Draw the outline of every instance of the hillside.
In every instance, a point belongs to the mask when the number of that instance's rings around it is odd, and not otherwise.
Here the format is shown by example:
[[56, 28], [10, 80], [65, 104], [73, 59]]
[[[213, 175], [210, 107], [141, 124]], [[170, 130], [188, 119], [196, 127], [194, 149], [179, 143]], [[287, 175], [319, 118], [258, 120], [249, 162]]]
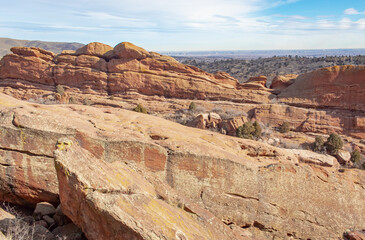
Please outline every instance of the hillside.
[[320, 68], [329, 67], [339, 65], [365, 65], [365, 55], [360, 55], [356, 56], [331, 56], [315, 57], [293, 56], [277, 56], [266, 58], [260, 58], [244, 60], [240, 59], [221, 59], [215, 60], [212, 58], [177, 57], [178, 60], [185, 64], [195, 66], [213, 74], [218, 71], [223, 71], [228, 73], [239, 80], [241, 82], [245, 82], [251, 77], [262, 75], [267, 76], [270, 82], [276, 75], [297, 74], [301, 74], [319, 69]]
[[13, 47], [23, 46], [24, 47], [37, 47], [50, 51], [57, 53], [59, 53], [63, 50], [75, 50], [83, 46], [84, 44], [73, 42], [74, 43], [62, 42], [51, 42], [39, 41], [21, 40], [6, 38], [0, 38], [0, 58], [5, 55], [11, 53], [10, 48]]

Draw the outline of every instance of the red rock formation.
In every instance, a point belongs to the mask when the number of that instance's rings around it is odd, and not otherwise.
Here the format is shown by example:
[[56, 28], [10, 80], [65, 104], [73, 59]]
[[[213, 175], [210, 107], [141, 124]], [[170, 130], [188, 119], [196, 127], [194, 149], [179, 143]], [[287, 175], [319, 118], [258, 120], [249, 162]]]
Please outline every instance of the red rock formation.
[[30, 82], [51, 85], [63, 84], [81, 90], [81, 92], [105, 95], [109, 94], [122, 96], [128, 91], [136, 91], [142, 94], [188, 99], [215, 99], [251, 102], [267, 102], [270, 94], [270, 90], [254, 87], [255, 91], [252, 91], [252, 86], [241, 86], [237, 80], [225, 73], [220, 73], [213, 75], [196, 68], [179, 63], [175, 59], [152, 52], [147, 51], [130, 43], [124, 42], [117, 45], [114, 49], [107, 45], [99, 43], [91, 43], [79, 49], [75, 52], [65, 52], [53, 58], [51, 53], [47, 55], [45, 51], [30, 48], [14, 49], [14, 54], [7, 55], [1, 60], [0, 77], [0, 83], [9, 79], [16, 81], [22, 80]]
[[[120, 224], [118, 216], [146, 216], [145, 219], [155, 216], [165, 216], [164, 209], [179, 214], [185, 219], [187, 212], [194, 212], [199, 216], [210, 216], [201, 213], [200, 207], [191, 207], [190, 203], [201, 204], [219, 219], [238, 231], [242, 226], [257, 239], [256, 230], [261, 229], [267, 236], [282, 238], [292, 235], [297, 238], [330, 239], [339, 238], [347, 228], [364, 229], [365, 195], [363, 190], [365, 185], [364, 171], [353, 169], [337, 170], [336, 160], [304, 150], [295, 152], [270, 146], [260, 142], [236, 138], [208, 131], [187, 127], [156, 117], [120, 109], [106, 108], [97, 108], [79, 105], [39, 105], [20, 101], [0, 93], [0, 110], [3, 114], [0, 127], [0, 149], [7, 151], [9, 155], [20, 155], [22, 159], [0, 165], [0, 200], [8, 199], [14, 202], [31, 202], [42, 201], [45, 195], [38, 194], [47, 190], [50, 194], [53, 185], [58, 182], [44, 176], [54, 176], [54, 169], [37, 159], [31, 164], [42, 167], [42, 175], [33, 168], [25, 168], [28, 157], [47, 156], [51, 153], [58, 138], [66, 136], [82, 147], [81, 151], [91, 158], [80, 159], [81, 165], [77, 161], [82, 154], [66, 152], [74, 156], [62, 164], [68, 171], [58, 171], [62, 178], [63, 196], [61, 200], [69, 207], [67, 214], [86, 231], [85, 220], [90, 219], [95, 220], [97, 226], [88, 228], [89, 232], [105, 227], [98, 219]], [[144, 194], [151, 184], [163, 199], [170, 199], [174, 204], [179, 202], [169, 195], [170, 191], [167, 184], [173, 188], [174, 195], [183, 196], [187, 199], [188, 205], [183, 211], [152, 197], [155, 194]], [[141, 202], [156, 202], [155, 209], [142, 207], [134, 197], [138, 199], [139, 193], [121, 197], [112, 191], [126, 190], [129, 185], [132, 193], [134, 189], [142, 191]], [[103, 202], [103, 196], [109, 196], [116, 201], [112, 208]], [[123, 175], [126, 182], [112, 174], [120, 174], [119, 169], [124, 172], [133, 171], [132, 175]], [[66, 191], [77, 197], [75, 202], [67, 201]], [[15, 168], [20, 170], [10, 179], [6, 174]], [[106, 208], [109, 212], [104, 215], [94, 210]], [[26, 186], [31, 186], [37, 195], [28, 193]], [[124, 205], [126, 198], [131, 198], [132, 205]], [[144, 229], [152, 229], [146, 222], [142, 219]], [[168, 225], [166, 229], [177, 229], [180, 223], [174, 226]], [[74, 215], [82, 207], [84, 215]], [[201, 229], [204, 224], [200, 222], [196, 229]], [[132, 222], [125, 222], [123, 226], [131, 226]], [[113, 186], [105, 184], [109, 178]], [[150, 234], [142, 230], [137, 231], [141, 234]], [[165, 230], [157, 231], [168, 235]], [[22, 181], [28, 184], [14, 184]], [[87, 203], [78, 206], [77, 202]], [[79, 185], [83, 181], [89, 184]], [[142, 211], [148, 215], [139, 215]], [[217, 223], [214, 228], [222, 226]], [[100, 169], [99, 175], [94, 172]], [[114, 225], [109, 223], [108, 228]]]
[[280, 101], [289, 104], [300, 106], [319, 108], [324, 108], [328, 107], [337, 109], [365, 111], [365, 66], [333, 66], [335, 67], [323, 68], [313, 72], [304, 74], [299, 76], [292, 85], [282, 91], [279, 95]]
[[292, 84], [293, 84], [295, 80], [298, 76], [297, 74], [289, 74], [285, 75], [281, 75], [274, 77], [270, 86], [270, 88], [276, 90], [276, 91], [280, 91], [286, 88]]

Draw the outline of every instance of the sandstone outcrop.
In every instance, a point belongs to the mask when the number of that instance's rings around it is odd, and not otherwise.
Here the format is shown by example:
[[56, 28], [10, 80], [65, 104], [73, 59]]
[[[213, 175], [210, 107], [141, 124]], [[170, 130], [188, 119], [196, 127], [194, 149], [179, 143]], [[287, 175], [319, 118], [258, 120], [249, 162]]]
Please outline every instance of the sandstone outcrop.
[[35, 84], [39, 83], [50, 86], [54, 86], [58, 84], [70, 86], [72, 91], [94, 94], [122, 96], [129, 91], [135, 91], [145, 95], [157, 95], [171, 98], [194, 99], [229, 100], [240, 102], [269, 102], [270, 89], [258, 87], [256, 83], [240, 85], [237, 80], [225, 73], [209, 74], [195, 67], [184, 65], [170, 57], [151, 52], [124, 41], [113, 48], [101, 43], [91, 43], [73, 52], [65, 52], [56, 56], [43, 50], [30, 48], [13, 48], [13, 54], [6, 55], [1, 61], [0, 76], [0, 86], [6, 86], [5, 82], [11, 81], [15, 82], [24, 81]]
[[[57, 150], [55, 164], [59, 181], [61, 203], [66, 214], [81, 227], [89, 240], [108, 239], [207, 239], [247, 239], [235, 234], [230, 228], [226, 226], [211, 214], [188, 202], [183, 202], [176, 205], [158, 194], [152, 184], [144, 178], [142, 172], [137, 172], [124, 163], [114, 164], [101, 161], [87, 151], [79, 147], [76, 143], [63, 150]], [[173, 189], [168, 193], [173, 195]]]
[[[284, 238], [289, 236], [305, 239], [337, 239], [349, 228], [365, 229], [365, 176], [363, 171], [355, 169], [338, 169], [335, 163], [331, 166], [330, 161], [317, 160], [313, 157], [299, 158], [303, 155], [255, 141], [241, 139], [203, 130], [191, 128], [156, 117], [120, 109], [106, 108], [97, 108], [79, 105], [39, 105], [20, 101], [0, 93], [1, 129], [0, 148], [9, 155], [18, 154], [23, 160], [14, 162], [12, 157], [4, 164], [0, 164], [1, 178], [0, 199], [23, 204], [48, 200], [40, 192], [52, 193], [52, 186], [58, 185], [57, 180], [32, 178], [36, 169], [31, 168], [23, 169], [27, 164], [27, 158], [45, 156], [47, 161], [42, 162], [42, 176], [55, 176], [52, 154], [57, 139], [64, 137], [71, 138], [78, 150], [65, 151], [65, 161], [61, 166], [69, 170], [58, 173], [62, 183], [59, 189], [67, 188], [81, 200], [89, 196], [92, 201], [80, 206], [93, 210], [97, 207], [105, 207], [99, 198], [111, 190], [117, 193], [129, 189], [120, 185], [118, 178], [112, 178], [113, 174], [121, 174], [118, 169], [126, 174], [134, 172], [129, 181], [133, 181], [137, 186], [129, 188], [131, 193], [136, 189], [137, 194], [112, 194], [111, 199], [121, 199], [132, 198], [137, 201], [140, 194], [142, 199], [150, 199], [164, 209], [176, 210], [182, 216], [191, 216], [189, 212], [194, 212], [199, 216], [209, 216], [208, 212], [201, 213], [199, 205], [206, 209], [233, 229], [233, 233], [258, 239], [260, 233], [268, 237]], [[83, 229], [82, 215], [70, 210], [80, 208], [68, 202], [69, 209], [64, 211]], [[168, 199], [172, 202], [178, 204], [181, 198], [187, 209], [177, 209], [161, 199]], [[117, 210], [107, 207], [126, 216], [128, 208], [120, 201], [116, 206]], [[81, 160], [91, 159], [92, 163], [76, 165], [79, 156], [91, 156]], [[100, 173], [88, 177], [87, 169], [96, 169]], [[17, 175], [10, 174], [10, 168], [20, 169]], [[82, 182], [88, 183], [76, 190], [70, 183], [74, 183], [77, 187]], [[212, 228], [219, 232], [221, 224], [217, 222]], [[157, 210], [147, 213], [146, 219], [155, 215]], [[68, 161], [67, 153], [78, 158], [71, 158], [76, 162]], [[202, 221], [191, 226], [207, 226]], [[25, 186], [31, 186], [35, 193], [28, 194], [29, 189]], [[94, 186], [102, 191], [94, 191], [87, 186]], [[108, 220], [113, 221], [118, 217], [112, 214]], [[113, 169], [110, 176], [103, 169]], [[53, 194], [57, 199], [58, 186]], [[112, 185], [107, 185], [107, 179], [111, 179]], [[162, 196], [156, 199], [154, 192]], [[33, 164], [40, 164], [36, 158]], [[189, 203], [198, 205], [193, 208]], [[65, 196], [61, 197], [61, 202], [65, 200]], [[195, 231], [198, 227], [187, 230]], [[103, 179], [98, 182], [99, 175]], [[49, 161], [50, 165], [45, 165]]]
[[292, 84], [293, 84], [295, 80], [298, 76], [297, 74], [289, 74], [285, 75], [281, 75], [274, 77], [270, 86], [270, 88], [276, 90], [276, 91], [280, 91], [286, 88]]
[[281, 102], [293, 105], [317, 108], [331, 108], [358, 111], [365, 111], [365, 66], [335, 66], [333, 67], [323, 68], [312, 72], [301, 75], [296, 79], [294, 83], [284, 90], [278, 95]]

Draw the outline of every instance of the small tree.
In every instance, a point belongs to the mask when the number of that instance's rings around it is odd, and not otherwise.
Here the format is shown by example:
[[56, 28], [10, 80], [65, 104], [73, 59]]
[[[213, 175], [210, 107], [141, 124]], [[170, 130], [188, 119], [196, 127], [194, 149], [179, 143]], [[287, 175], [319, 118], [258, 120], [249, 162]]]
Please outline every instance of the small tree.
[[354, 150], [351, 154], [351, 161], [354, 163], [359, 163], [361, 159], [361, 155], [359, 151], [358, 150]]
[[140, 104], [138, 104], [133, 110], [137, 112], [139, 112], [147, 114], [147, 112], [146, 108], [145, 108]]
[[334, 155], [337, 154], [338, 150], [342, 149], [343, 145], [343, 142], [341, 138], [338, 134], [332, 133], [328, 138], [325, 144], [326, 148], [329, 153]]
[[252, 134], [255, 138], [260, 138], [262, 133], [262, 130], [260, 124], [259, 125], [258, 121], [256, 121], [253, 123], [254, 131]]
[[193, 102], [191, 102], [189, 106], [189, 110], [193, 111], [196, 110], [196, 104]]
[[313, 144], [312, 149], [315, 152], [324, 152], [325, 150], [325, 142], [323, 137], [321, 136], [316, 136], [315, 141]]
[[290, 130], [290, 126], [288, 122], [283, 122], [279, 127], [279, 132], [282, 133], [288, 133]]
[[237, 136], [241, 138], [252, 139], [253, 137], [253, 135], [252, 135], [255, 130], [255, 128], [251, 122], [246, 122], [236, 130]]

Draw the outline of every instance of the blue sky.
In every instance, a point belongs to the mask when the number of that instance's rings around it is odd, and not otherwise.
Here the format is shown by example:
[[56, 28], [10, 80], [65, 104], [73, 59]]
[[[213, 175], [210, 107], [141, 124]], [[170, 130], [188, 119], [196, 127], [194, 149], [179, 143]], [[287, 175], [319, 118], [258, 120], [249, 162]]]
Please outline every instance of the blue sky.
[[113, 46], [122, 41], [128, 41], [147, 49], [157, 51], [202, 50], [250, 50], [285, 49], [365, 48], [365, 0], [174, 0], [62, 0], [58, 1], [44, 0], [11, 0], [2, 2], [0, 12], [0, 37], [33, 40], [78, 42], [85, 43], [99, 41]]

